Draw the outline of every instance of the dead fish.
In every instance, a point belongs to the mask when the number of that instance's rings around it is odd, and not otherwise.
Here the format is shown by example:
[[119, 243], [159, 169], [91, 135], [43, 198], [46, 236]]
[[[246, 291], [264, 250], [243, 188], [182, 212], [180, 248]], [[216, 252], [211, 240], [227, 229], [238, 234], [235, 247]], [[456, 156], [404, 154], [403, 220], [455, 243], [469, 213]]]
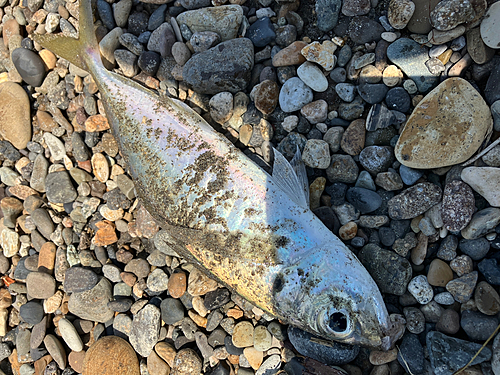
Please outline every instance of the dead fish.
[[178, 253], [210, 273], [215, 278], [254, 304], [285, 322], [329, 340], [389, 349], [402, 332], [395, 330], [377, 285], [356, 257], [308, 208], [307, 180], [299, 152], [290, 163], [276, 150], [273, 174], [267, 174], [184, 103], [175, 99], [163, 98], [133, 81], [104, 69], [95, 35], [90, 0], [80, 0], [80, 21], [79, 39], [53, 35], [34, 35], [35, 41], [91, 74], [98, 86], [113, 133], [126, 160], [137, 191], [147, 209], [168, 233], [167, 243]]

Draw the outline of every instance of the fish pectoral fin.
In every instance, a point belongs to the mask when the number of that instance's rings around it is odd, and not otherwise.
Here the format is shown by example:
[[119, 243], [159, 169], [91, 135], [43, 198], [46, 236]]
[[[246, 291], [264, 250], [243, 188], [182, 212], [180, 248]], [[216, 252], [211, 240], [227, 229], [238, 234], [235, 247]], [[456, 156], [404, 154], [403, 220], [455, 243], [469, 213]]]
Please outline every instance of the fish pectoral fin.
[[301, 152], [297, 146], [297, 150], [291, 162], [290, 162], [277, 150], [273, 148], [274, 154], [274, 162], [272, 176], [273, 181], [298, 205], [304, 208], [309, 208], [309, 190], [307, 182], [307, 176], [304, 164], [301, 157]]

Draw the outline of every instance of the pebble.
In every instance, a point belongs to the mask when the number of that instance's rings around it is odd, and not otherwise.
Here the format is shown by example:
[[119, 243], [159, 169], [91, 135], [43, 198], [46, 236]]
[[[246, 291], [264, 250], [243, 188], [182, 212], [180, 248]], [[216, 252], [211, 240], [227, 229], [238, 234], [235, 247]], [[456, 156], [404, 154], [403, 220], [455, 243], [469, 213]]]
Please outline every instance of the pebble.
[[402, 342], [399, 347], [399, 350], [397, 358], [399, 363], [407, 373], [420, 374], [424, 373], [424, 351], [422, 346], [419, 340], [417, 335], [408, 333], [403, 336]]
[[129, 14], [132, 7], [132, 1], [130, 0], [121, 0], [117, 2], [112, 4], [114, 20], [115, 20], [117, 26], [122, 28], [126, 26]]
[[313, 95], [312, 91], [301, 79], [297, 77], [293, 77], [286, 81], [282, 87], [280, 91], [279, 98], [279, 102], [280, 106], [283, 111], [288, 113], [293, 112], [300, 110], [303, 106], [309, 103], [313, 100]]
[[354, 187], [347, 190], [346, 199], [350, 203], [363, 214], [372, 212], [376, 210], [381, 206], [382, 202], [380, 195], [373, 191], [364, 188]]
[[[463, 340], [447, 336], [442, 333], [435, 331], [430, 331], [426, 337], [426, 342], [432, 367], [436, 375], [447, 375], [452, 374], [464, 367], [480, 349], [481, 345]], [[491, 350], [485, 347], [474, 360], [471, 365], [478, 364], [491, 359]], [[460, 351], [460, 356], [454, 355]]]
[[390, 45], [387, 51], [387, 56], [391, 62], [398, 66], [407, 76], [415, 82], [420, 92], [425, 93], [434, 86], [438, 78], [429, 74], [425, 64], [428, 59], [428, 55], [427, 48], [412, 40], [407, 38], [400, 38]]
[[447, 184], [443, 192], [443, 199], [442, 203], [441, 214], [444, 225], [445, 228], [451, 231], [459, 231], [465, 228], [470, 221], [474, 212], [475, 206], [475, 199], [471, 188], [465, 183], [461, 181], [455, 180]]
[[475, 213], [472, 218], [467, 227], [461, 231], [462, 236], [466, 239], [476, 239], [486, 234], [494, 228], [500, 223], [500, 208], [489, 207]]
[[358, 95], [359, 94], [363, 100], [370, 104], [374, 104], [379, 103], [383, 100], [387, 93], [388, 89], [386, 85], [382, 84], [370, 84], [366, 83], [357, 86]]
[[481, 273], [485, 278], [488, 283], [495, 285], [500, 285], [500, 269], [496, 259], [484, 259], [478, 264], [478, 268]]
[[245, 37], [250, 39], [255, 47], [264, 47], [276, 39], [276, 34], [271, 21], [268, 16], [257, 19], [247, 30]]
[[489, 47], [497, 50], [500, 46], [500, 41], [499, 36], [497, 30], [500, 23], [500, 4], [495, 3], [490, 6], [484, 18], [481, 23], [480, 28], [481, 37], [484, 43]]
[[254, 327], [250, 322], [246, 321], [242, 321], [235, 325], [232, 335], [232, 342], [235, 347], [239, 348], [243, 348], [253, 346], [254, 337], [253, 339]]
[[313, 63], [306, 61], [297, 70], [297, 74], [300, 79], [315, 92], [323, 92], [327, 90], [328, 86], [328, 82], [326, 78], [323, 74], [319, 67]]
[[439, 186], [429, 183], [419, 183], [405, 190], [398, 195], [390, 199], [388, 203], [389, 215], [391, 218], [400, 220], [403, 219], [411, 219], [425, 212], [440, 201], [442, 195]]
[[30, 301], [20, 306], [19, 310], [19, 314], [22, 319], [29, 324], [35, 325], [41, 322], [44, 316], [44, 311], [43, 306], [39, 303], [34, 301]]
[[450, 292], [453, 296], [457, 302], [462, 303], [469, 301], [472, 296], [475, 287], [477, 282], [478, 274], [477, 270], [456, 279], [451, 280], [446, 286], [446, 290]]
[[359, 160], [361, 165], [369, 172], [374, 175], [378, 173], [386, 171], [393, 162], [393, 156], [392, 149], [387, 146], [369, 146], [364, 148], [359, 155]]
[[[228, 91], [234, 93], [243, 89], [248, 85], [253, 65], [253, 43], [248, 39], [244, 38], [240, 38], [221, 43], [218, 46], [193, 56], [183, 67], [183, 77], [185, 82], [194, 87], [197, 92], [208, 94], [215, 94], [222, 91]], [[206, 80], [199, 78], [207, 76], [212, 77]]]
[[463, 170], [461, 176], [463, 181], [472, 187], [477, 192], [486, 199], [491, 206], [496, 207], [500, 207], [500, 193], [496, 187], [500, 181], [500, 168], [486, 167], [468, 167]]
[[[278, 104], [279, 92], [279, 87], [276, 82], [270, 80], [266, 80], [255, 86], [252, 91], [254, 95], [254, 100], [256, 108], [265, 114], [269, 114], [273, 112]], [[223, 109], [223, 113], [231, 114], [232, 108], [227, 107], [227, 109]]]
[[102, 55], [106, 61], [113, 65], [115, 64], [114, 51], [120, 46], [119, 37], [123, 34], [123, 30], [119, 27], [116, 27], [107, 34], [104, 37], [99, 43], [99, 47]]
[[200, 296], [204, 295], [209, 292], [217, 289], [218, 284], [215, 280], [211, 279], [203, 273], [196, 268], [191, 270], [188, 279], [188, 287], [187, 292], [192, 296]]
[[[0, 134], [3, 138], [11, 143], [15, 147], [20, 150], [26, 148], [27, 144], [31, 139], [30, 102], [28, 96], [22, 87], [16, 83], [12, 82], [4, 82], [0, 84], [0, 125]], [[9, 127], [4, 125], [9, 123]]]
[[79, 352], [83, 350], [83, 344], [81, 339], [76, 329], [70, 321], [64, 318], [59, 320], [58, 325], [59, 330], [64, 341], [72, 351]]
[[350, 23], [348, 32], [351, 39], [357, 44], [361, 44], [370, 43], [373, 41], [379, 41], [381, 38], [381, 34], [385, 31], [383, 27], [377, 22], [365, 16], [357, 16], [352, 18]]
[[160, 305], [161, 313], [161, 317], [163, 321], [167, 324], [173, 324], [178, 322], [184, 318], [184, 308], [182, 304], [179, 300], [171, 298], [167, 298], [162, 301]]
[[95, 287], [99, 280], [97, 275], [91, 270], [80, 267], [71, 267], [65, 272], [64, 281], [64, 288], [65, 292], [70, 293], [78, 293], [90, 290]]
[[430, 302], [433, 298], [434, 294], [433, 290], [428, 281], [426, 276], [420, 275], [412, 279], [408, 285], [408, 290], [413, 296], [420, 304], [424, 305]]
[[186, 24], [193, 33], [207, 31], [213, 31], [220, 35], [223, 42], [236, 38], [243, 18], [243, 11], [240, 5], [224, 5], [222, 6], [205, 8], [185, 11], [176, 17], [177, 22], [179, 25]]
[[30, 297], [38, 299], [45, 299], [53, 296], [56, 290], [56, 282], [54, 278], [50, 275], [45, 273], [39, 272], [30, 272], [27, 277], [26, 280], [27, 291]]
[[483, 237], [481, 237], [473, 240], [462, 239], [459, 243], [459, 248], [461, 252], [469, 256], [474, 260], [478, 261], [484, 258], [488, 252], [490, 248], [490, 242]]
[[461, 320], [460, 324], [462, 328], [471, 340], [476, 341], [485, 341], [492, 335], [499, 323], [497, 318], [493, 316], [488, 316], [477, 311], [467, 310], [462, 312]]
[[34, 87], [37, 87], [41, 85], [46, 74], [45, 70], [45, 66], [42, 60], [39, 55], [32, 51], [28, 49], [24, 48], [18, 48], [12, 51], [11, 58], [14, 65], [24, 81], [28, 84]]
[[404, 29], [412, 17], [415, 10], [415, 5], [412, 1], [408, 0], [391, 0], [389, 4], [388, 12], [387, 17], [390, 24], [393, 28], [398, 29]]
[[158, 341], [158, 338], [160, 326], [160, 309], [152, 304], [148, 304], [136, 314], [134, 316], [129, 337], [130, 343], [137, 353], [146, 358], [151, 352]]
[[312, 62], [318, 64], [322, 67], [327, 71], [331, 71], [334, 67], [336, 63], [336, 57], [334, 53], [338, 47], [334, 43], [328, 40], [324, 40], [321, 44], [318, 42], [313, 42], [307, 45], [301, 49], [301, 53], [307, 61]]
[[139, 363], [137, 355], [131, 345], [125, 340], [117, 336], [106, 336], [96, 341], [86, 352], [84, 361], [82, 375], [88, 375], [98, 373], [104, 375], [111, 375], [116, 373], [116, 369], [120, 368], [123, 375], [136, 375], [140, 374]]
[[356, 93], [356, 86], [350, 83], [338, 83], [340, 84], [335, 85], [335, 90], [336, 92], [343, 101], [347, 102], [351, 102], [354, 100]]
[[351, 156], [346, 155], [335, 154], [331, 156], [331, 161], [329, 166], [326, 170], [327, 177], [330, 182], [335, 183], [333, 182], [353, 183], [356, 181], [358, 174], [358, 168], [355, 162]]
[[60, 369], [65, 369], [67, 362], [67, 358], [64, 347], [58, 339], [52, 334], [47, 334], [44, 339], [43, 342], [47, 350], [55, 362], [56, 362]]
[[473, 268], [473, 264], [472, 260], [469, 256], [465, 255], [461, 255], [453, 259], [450, 263], [450, 268], [460, 277], [468, 273], [472, 272]]
[[103, 277], [92, 289], [81, 292], [74, 292], [70, 297], [68, 303], [68, 308], [71, 313], [79, 317], [79, 318], [103, 323], [112, 318], [114, 313], [107, 305], [112, 298], [112, 294], [111, 283]]
[[338, 0], [320, 0], [315, 3], [315, 8], [317, 16], [317, 24], [320, 31], [327, 32], [333, 29], [337, 24], [342, 4], [342, 2]]
[[447, 31], [456, 27], [460, 24], [472, 20], [475, 16], [474, 9], [469, 1], [449, 0], [444, 0], [446, 1], [439, 2], [431, 13], [430, 17], [432, 25], [438, 30], [443, 31]]
[[460, 327], [460, 316], [455, 310], [451, 309], [445, 309], [442, 313], [436, 325], [436, 330], [446, 334], [451, 334], [451, 335], [455, 334], [459, 331]]
[[428, 281], [430, 285], [437, 286], [446, 286], [448, 282], [453, 279], [453, 273], [449, 265], [443, 261], [439, 259], [434, 259], [429, 266], [429, 270], [427, 276]]
[[181, 349], [175, 356], [172, 368], [172, 375], [187, 375], [200, 373], [202, 367], [202, 363], [199, 357], [194, 350], [190, 349]]
[[412, 271], [410, 263], [404, 258], [391, 251], [383, 249], [373, 244], [368, 244], [362, 248], [358, 255], [359, 260], [364, 265], [379, 287], [382, 293], [388, 293], [396, 295], [403, 295], [405, 292], [412, 275]]
[[480, 281], [477, 286], [474, 295], [474, 300], [477, 307], [480, 312], [487, 315], [492, 316], [497, 314], [500, 310], [500, 297], [498, 293], [491, 285], [484, 281]]

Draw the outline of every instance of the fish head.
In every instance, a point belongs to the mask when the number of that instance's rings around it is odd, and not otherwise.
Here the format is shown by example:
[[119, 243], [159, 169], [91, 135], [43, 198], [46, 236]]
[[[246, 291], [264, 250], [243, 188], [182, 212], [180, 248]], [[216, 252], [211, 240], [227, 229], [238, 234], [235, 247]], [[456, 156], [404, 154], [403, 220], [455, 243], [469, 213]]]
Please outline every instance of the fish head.
[[333, 243], [320, 246], [309, 251], [306, 256], [295, 263], [283, 268], [277, 275], [273, 284], [273, 298], [280, 315], [292, 325], [328, 340], [371, 347], [388, 351], [399, 337], [394, 337], [394, 328], [379, 289], [370, 275], [352, 252], [336, 239]]

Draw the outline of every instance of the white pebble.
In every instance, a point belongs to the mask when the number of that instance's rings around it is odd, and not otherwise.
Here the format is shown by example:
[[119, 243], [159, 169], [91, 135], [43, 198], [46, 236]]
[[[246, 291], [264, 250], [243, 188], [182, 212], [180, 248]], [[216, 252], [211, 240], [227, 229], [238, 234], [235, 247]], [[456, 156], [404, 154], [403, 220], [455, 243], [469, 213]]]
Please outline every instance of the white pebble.
[[413, 296], [420, 304], [425, 304], [429, 303], [432, 299], [434, 295], [433, 289], [427, 281], [427, 277], [423, 275], [419, 275], [411, 280], [408, 286], [408, 290]]

